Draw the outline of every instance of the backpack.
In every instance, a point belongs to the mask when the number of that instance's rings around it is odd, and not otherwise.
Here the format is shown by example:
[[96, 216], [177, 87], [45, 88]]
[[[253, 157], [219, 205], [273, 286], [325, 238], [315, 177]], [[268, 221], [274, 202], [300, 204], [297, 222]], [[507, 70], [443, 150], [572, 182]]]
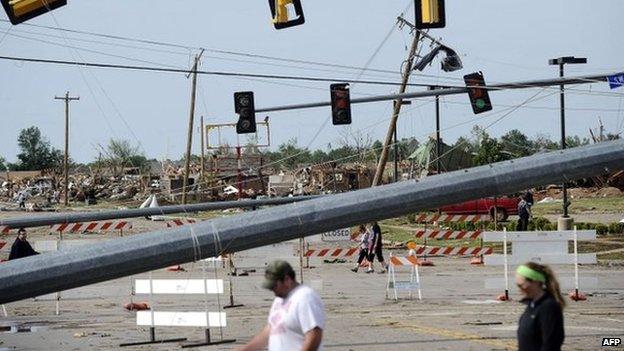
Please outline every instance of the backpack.
[[525, 200], [521, 200], [518, 204], [518, 213], [519, 217], [524, 218], [528, 218], [529, 216], [528, 205], [526, 201]]

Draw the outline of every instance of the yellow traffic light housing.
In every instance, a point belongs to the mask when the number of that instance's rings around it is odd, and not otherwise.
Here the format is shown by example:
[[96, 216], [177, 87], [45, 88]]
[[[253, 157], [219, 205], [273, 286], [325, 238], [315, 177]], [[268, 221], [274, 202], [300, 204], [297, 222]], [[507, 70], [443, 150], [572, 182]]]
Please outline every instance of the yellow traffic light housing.
[[445, 27], [445, 5], [444, 0], [415, 0], [416, 20], [416, 28], [420, 29], [439, 28]]
[[305, 20], [301, 3], [301, 0], [268, 0], [272, 15], [272, 20], [276, 29], [282, 29], [303, 24]]
[[18, 24], [43, 14], [67, 4], [67, 0], [0, 0], [9, 18], [10, 22], [14, 25]]

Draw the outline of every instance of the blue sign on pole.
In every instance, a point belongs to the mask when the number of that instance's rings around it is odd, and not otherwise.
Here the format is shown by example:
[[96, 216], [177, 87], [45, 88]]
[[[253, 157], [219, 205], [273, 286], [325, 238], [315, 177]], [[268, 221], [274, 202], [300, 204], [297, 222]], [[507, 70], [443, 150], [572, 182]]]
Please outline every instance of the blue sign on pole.
[[616, 89], [616, 88], [624, 86], [624, 73], [620, 73], [615, 75], [609, 76], [607, 78], [611, 89]]

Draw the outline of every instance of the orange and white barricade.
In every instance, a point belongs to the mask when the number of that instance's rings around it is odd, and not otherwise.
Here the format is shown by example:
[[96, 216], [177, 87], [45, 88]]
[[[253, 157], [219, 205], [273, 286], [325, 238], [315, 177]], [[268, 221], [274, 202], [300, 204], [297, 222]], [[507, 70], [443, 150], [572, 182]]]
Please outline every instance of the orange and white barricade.
[[326, 258], [330, 257], [334, 258], [339, 257], [350, 257], [357, 253], [360, 250], [357, 248], [324, 248], [322, 249], [309, 249], [304, 252], [304, 257], [317, 257]]
[[[421, 286], [418, 267], [419, 263], [418, 259], [414, 256], [402, 257], [398, 257], [390, 253], [387, 274], [386, 299], [388, 299], [389, 292], [392, 291], [394, 296], [394, 300], [398, 301], [398, 291], [408, 291], [409, 300], [411, 299], [414, 291], [417, 291], [419, 300], [422, 300]], [[409, 267], [409, 280], [397, 280], [396, 277], [397, 274], [396, 269], [398, 267]]]
[[483, 231], [479, 230], [473, 231], [468, 231], [460, 230], [462, 231], [446, 230], [417, 230], [415, 233], [415, 237], [418, 238], [436, 239], [449, 240], [472, 239], [472, 240], [480, 238]]
[[7, 226], [0, 226], [0, 234], [10, 234], [10, 232], [12, 228], [11, 228]]
[[58, 224], [50, 225], [50, 233], [74, 233], [97, 232], [107, 232], [119, 230], [121, 233], [125, 229], [132, 229], [132, 223], [125, 221], [105, 221], [103, 222], [70, 223]]
[[491, 219], [489, 215], [460, 215], [438, 214], [420, 214], [416, 216], [415, 221], [417, 223], [423, 223], [446, 222], [487, 222]]
[[179, 226], [185, 226], [183, 225], [193, 224], [197, 222], [197, 220], [192, 218], [176, 218], [174, 219], [168, 220], [164, 223], [166, 224], [167, 228], [171, 228]]
[[425, 246], [419, 246], [417, 245], [414, 249], [410, 250], [410, 254], [417, 256], [434, 256], [438, 255], [445, 256], [476, 256], [487, 255], [492, 254], [493, 250], [491, 247], [447, 247]]

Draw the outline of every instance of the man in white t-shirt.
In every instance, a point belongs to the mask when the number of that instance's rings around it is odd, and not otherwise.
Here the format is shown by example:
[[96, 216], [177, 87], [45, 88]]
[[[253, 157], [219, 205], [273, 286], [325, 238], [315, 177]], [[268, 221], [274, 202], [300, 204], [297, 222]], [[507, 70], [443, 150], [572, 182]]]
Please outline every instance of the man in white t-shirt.
[[325, 321], [324, 307], [320, 296], [311, 288], [298, 283], [295, 279], [295, 272], [287, 261], [277, 260], [268, 265], [265, 272], [265, 280], [263, 287], [273, 291], [276, 296], [270, 311], [267, 325], [244, 346], [241, 351], [261, 350], [267, 347], [269, 351], [323, 351], [322, 338]]

